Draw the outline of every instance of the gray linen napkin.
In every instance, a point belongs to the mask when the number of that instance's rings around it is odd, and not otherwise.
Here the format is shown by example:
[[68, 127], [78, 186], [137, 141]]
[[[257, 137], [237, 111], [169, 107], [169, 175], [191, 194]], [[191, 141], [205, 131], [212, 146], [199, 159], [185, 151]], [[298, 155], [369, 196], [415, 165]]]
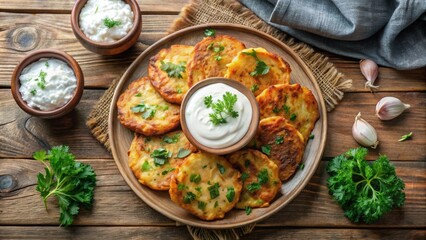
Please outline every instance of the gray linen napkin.
[[373, 60], [380, 65], [392, 67], [398, 69], [414, 69], [426, 66], [426, 0], [266, 0], [239, 0], [265, 21], [298, 39], [317, 47], [338, 54], [361, 59], [368, 58]]

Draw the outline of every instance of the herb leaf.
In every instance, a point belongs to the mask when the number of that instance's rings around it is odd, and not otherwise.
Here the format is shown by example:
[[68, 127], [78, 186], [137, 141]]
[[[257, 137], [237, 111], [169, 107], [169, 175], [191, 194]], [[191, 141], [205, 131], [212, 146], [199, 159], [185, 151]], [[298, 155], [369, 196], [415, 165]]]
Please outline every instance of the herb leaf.
[[171, 152], [170, 152], [163, 148], [157, 148], [159, 149], [155, 149], [150, 155], [154, 160], [154, 164], [157, 166], [161, 166], [165, 164], [167, 160], [171, 157]]
[[271, 152], [271, 146], [269, 145], [264, 145], [262, 146], [261, 147], [261, 151], [265, 154], [269, 156], [270, 156]]
[[219, 183], [215, 183], [215, 184], [209, 187], [208, 186], [208, 190], [210, 194], [210, 198], [213, 199], [219, 196], [220, 192], [219, 194]]
[[256, 92], [259, 88], [260, 87], [256, 84], [253, 84], [250, 89], [252, 92]]
[[168, 77], [183, 79], [182, 73], [186, 71], [186, 62], [180, 62], [179, 64], [175, 64], [171, 62], [167, 62], [161, 61], [161, 64], [160, 69], [168, 74]]
[[131, 107], [131, 111], [134, 113], [143, 113], [142, 116], [142, 118], [146, 119], [150, 119], [154, 117], [156, 112], [156, 106], [151, 106], [146, 104], [142, 102], [141, 103], [133, 107]]
[[191, 152], [192, 151], [187, 149], [181, 148], [180, 148], [177, 155], [177, 158], [184, 158], [188, 156]]
[[201, 175], [199, 174], [191, 174], [190, 177], [190, 182], [199, 183], [201, 180]]
[[213, 102], [212, 97], [210, 94], [209, 96], [205, 96], [204, 99], [204, 103], [207, 108], [210, 108]]
[[245, 210], [246, 215], [250, 215], [252, 211], [251, 207], [247, 206], [246, 205]]
[[204, 30], [204, 35], [208, 37], [211, 37], [215, 35], [215, 33], [216, 33], [214, 29], [208, 28]]
[[217, 164], [217, 166], [219, 170], [220, 173], [223, 174], [224, 174], [226, 170], [224, 166], [220, 164]]
[[258, 176], [257, 174], [259, 184], [262, 185], [266, 184], [269, 180], [268, 170], [266, 169], [262, 169], [258, 174]]
[[108, 18], [103, 19], [103, 24], [108, 28], [110, 28], [121, 25], [121, 21], [114, 20], [107, 17]]
[[298, 116], [294, 113], [292, 113], [289, 119], [292, 121], [294, 121], [297, 117]]
[[245, 172], [243, 172], [241, 176], [242, 183], [243, 181], [244, 183], [246, 179], [249, 178], [249, 174]]
[[233, 187], [228, 187], [227, 190], [226, 197], [228, 201], [228, 202], [232, 202], [234, 199], [235, 195], [235, 191]]
[[275, 140], [275, 144], [277, 144], [278, 145], [283, 143], [284, 141], [284, 140], [283, 136], [277, 136]]
[[191, 192], [187, 192], [183, 199], [183, 201], [185, 204], [189, 204], [190, 203], [194, 200], [195, 200], [196, 196], [195, 194]]
[[152, 168], [149, 163], [148, 161], [144, 161], [144, 162], [141, 167], [142, 171], [148, 171], [152, 169]]
[[252, 49], [252, 52], [243, 52], [243, 54], [249, 55], [255, 58], [256, 60], [256, 65], [255, 70], [250, 73], [251, 77], [252, 76], [266, 75], [269, 72], [270, 68], [266, 63], [260, 60], [257, 56], [256, 50]]
[[33, 158], [41, 162], [46, 166], [44, 176], [41, 172], [37, 176], [37, 183], [36, 190], [40, 193], [47, 211], [47, 199], [53, 195], [57, 198], [60, 211], [60, 226], [68, 226], [72, 224], [74, 218], [79, 212], [80, 207], [91, 208], [92, 206], [94, 194], [94, 189], [96, 185], [96, 175], [93, 169], [90, 165], [75, 161], [74, 155], [69, 152], [69, 148], [66, 146], [54, 146], [47, 154], [44, 150], [34, 153]]
[[223, 100], [218, 100], [217, 102], [213, 103], [211, 99], [211, 95], [204, 98], [204, 104], [205, 104], [207, 108], [212, 108], [213, 112], [209, 114], [210, 120], [213, 124], [215, 126], [222, 124], [227, 123], [227, 120], [224, 118], [228, 116], [236, 119], [239, 115], [240, 114], [238, 112], [234, 110], [234, 106], [237, 101], [237, 96], [236, 94], [232, 94], [229, 92], [224, 92], [226, 93], [222, 96]]
[[198, 201], [198, 209], [203, 210], [204, 210], [207, 204], [206, 203], [202, 201]]
[[162, 141], [168, 144], [177, 143], [179, 140], [181, 134], [179, 133], [177, 133], [170, 137], [168, 136], [164, 136], [162, 139]]
[[256, 182], [255, 182], [253, 183], [252, 183], [248, 185], [246, 186], [248, 187], [246, 187], [249, 192], [252, 193], [255, 191], [259, 190], [261, 187], [260, 183]]
[[402, 136], [398, 141], [401, 142], [411, 138], [413, 134], [413, 132], [409, 132], [411, 133]]
[[304, 169], [305, 165], [304, 163], [300, 163], [298, 166], [299, 169], [302, 170]]

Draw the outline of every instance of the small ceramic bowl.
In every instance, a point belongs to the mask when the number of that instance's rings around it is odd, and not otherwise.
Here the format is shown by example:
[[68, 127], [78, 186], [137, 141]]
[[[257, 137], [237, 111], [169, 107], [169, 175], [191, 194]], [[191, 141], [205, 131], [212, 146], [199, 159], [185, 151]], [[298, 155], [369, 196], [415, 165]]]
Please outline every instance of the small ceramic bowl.
[[[259, 108], [258, 104], [254, 95], [248, 88], [239, 82], [231, 79], [219, 77], [209, 78], [198, 83], [191, 87], [186, 94], [182, 102], [180, 110], [181, 122], [181, 126], [183, 131], [185, 135], [191, 143], [199, 149], [213, 154], [222, 155], [234, 152], [242, 148], [248, 144], [253, 138], [256, 134], [258, 128], [259, 118], [260, 117]], [[202, 144], [198, 141], [194, 137], [191, 133], [187, 125], [185, 113], [187, 104], [192, 95], [199, 89], [211, 84], [215, 84], [216, 83], [222, 83], [227, 85], [237, 90], [247, 97], [248, 100], [252, 109], [252, 117], [247, 131], [243, 137], [239, 141], [232, 145], [226, 147], [220, 148], [213, 148]]]
[[[45, 50], [41, 50], [35, 51], [27, 55], [16, 67], [13, 73], [11, 81], [11, 88], [12, 94], [19, 107], [23, 110], [29, 114], [37, 117], [46, 118], [56, 118], [64, 115], [68, 113], [74, 109], [79, 102], [81, 98], [83, 92], [84, 86], [84, 77], [81, 69], [79, 65], [76, 60], [66, 53], [58, 50], [47, 49]], [[49, 111], [45, 111], [29, 107], [23, 99], [19, 90], [21, 84], [19, 78], [23, 69], [30, 64], [37, 61], [43, 58], [54, 58], [66, 62], [71, 68], [74, 72], [77, 81], [76, 88], [72, 97], [66, 104], [59, 108]]]
[[137, 0], [122, 0], [129, 5], [133, 13], [133, 26], [130, 30], [126, 36], [115, 42], [111, 43], [107, 43], [97, 42], [92, 40], [85, 35], [80, 28], [79, 23], [79, 17], [81, 9], [83, 8], [88, 0], [77, 0], [72, 10], [71, 15], [71, 24], [73, 32], [76, 37], [83, 46], [90, 51], [103, 55], [115, 55], [121, 53], [125, 51], [135, 44], [138, 39], [141, 32], [142, 25], [142, 21], [140, 13], [140, 9]]

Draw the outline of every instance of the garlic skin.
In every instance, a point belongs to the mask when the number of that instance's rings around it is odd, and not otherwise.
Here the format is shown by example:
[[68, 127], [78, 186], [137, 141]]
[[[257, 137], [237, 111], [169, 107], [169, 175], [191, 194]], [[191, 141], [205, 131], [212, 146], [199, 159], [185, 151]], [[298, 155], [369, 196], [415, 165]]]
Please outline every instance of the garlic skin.
[[361, 113], [357, 113], [359, 114], [355, 117], [355, 121], [352, 128], [352, 134], [355, 140], [361, 145], [366, 147], [370, 147], [374, 149], [378, 146], [379, 142], [378, 140], [376, 131], [373, 126], [368, 123], [368, 122], [361, 118]]
[[384, 97], [377, 103], [376, 108], [376, 115], [379, 119], [384, 120], [390, 120], [395, 118], [398, 116], [407, 109], [410, 108], [410, 105], [404, 103], [397, 98], [393, 97]]
[[367, 81], [365, 84], [365, 88], [369, 88], [371, 92], [372, 90], [373, 89], [377, 89], [380, 87], [373, 84], [377, 78], [379, 70], [378, 65], [373, 61], [369, 59], [364, 59], [360, 61], [360, 68], [361, 72], [367, 80]]

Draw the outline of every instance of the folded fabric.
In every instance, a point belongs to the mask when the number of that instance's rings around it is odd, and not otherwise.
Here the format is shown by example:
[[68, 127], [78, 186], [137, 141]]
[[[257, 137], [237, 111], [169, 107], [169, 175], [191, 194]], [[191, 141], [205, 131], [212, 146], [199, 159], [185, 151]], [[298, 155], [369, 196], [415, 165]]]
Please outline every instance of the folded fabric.
[[341, 55], [361, 59], [368, 58], [373, 60], [380, 65], [401, 69], [414, 69], [426, 66], [426, 0], [313, 0], [239, 0], [246, 6], [268, 23], [300, 40], [322, 49]]

